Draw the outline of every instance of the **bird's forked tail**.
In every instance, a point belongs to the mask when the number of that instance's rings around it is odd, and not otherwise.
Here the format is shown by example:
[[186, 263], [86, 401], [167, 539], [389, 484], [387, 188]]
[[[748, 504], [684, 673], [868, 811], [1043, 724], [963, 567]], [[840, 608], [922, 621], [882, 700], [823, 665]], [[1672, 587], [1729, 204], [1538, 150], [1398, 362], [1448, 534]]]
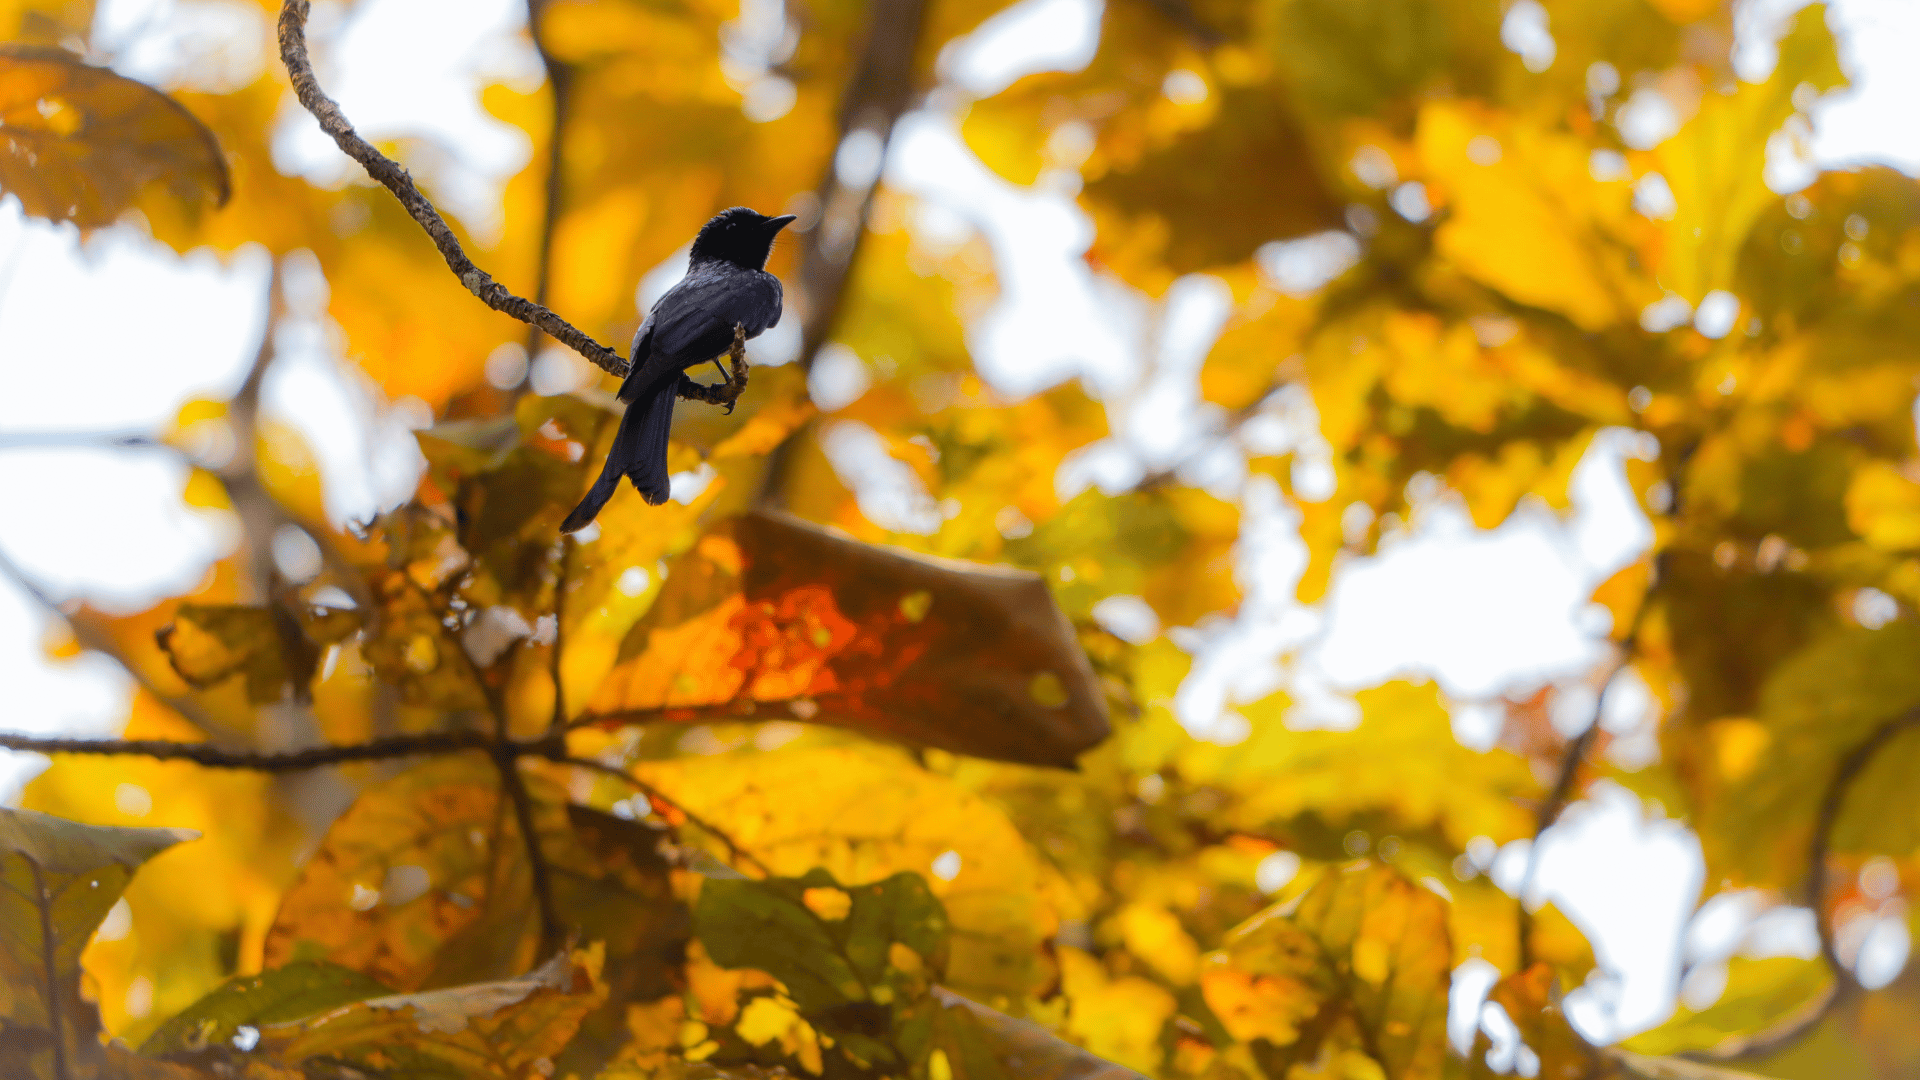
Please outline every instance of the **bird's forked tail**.
[[642, 391], [626, 408], [604, 467], [594, 485], [561, 525], [561, 532], [572, 533], [591, 523], [616, 490], [621, 476], [629, 478], [648, 504], [659, 505], [668, 499], [670, 488], [667, 460], [668, 440], [676, 396], [677, 378], [668, 378]]

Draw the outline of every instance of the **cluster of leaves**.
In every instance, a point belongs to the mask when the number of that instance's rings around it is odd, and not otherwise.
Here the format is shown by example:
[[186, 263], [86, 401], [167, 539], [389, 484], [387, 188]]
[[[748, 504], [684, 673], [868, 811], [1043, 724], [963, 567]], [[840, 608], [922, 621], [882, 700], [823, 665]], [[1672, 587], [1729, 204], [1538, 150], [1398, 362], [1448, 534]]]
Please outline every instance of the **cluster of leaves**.
[[[1223, 454], [1287, 494], [1308, 550], [1299, 597], [1317, 602], [1340, 562], [1399, 529], [1436, 485], [1490, 527], [1529, 497], [1564, 508], [1569, 473], [1600, 431], [1633, 428], [1658, 448], [1627, 475], [1656, 529], [1651, 553], [1600, 588], [1618, 655], [1657, 700], [1659, 760], [1614, 765], [1517, 708], [1498, 748], [1463, 748], [1435, 687], [1397, 682], [1359, 693], [1351, 731], [1295, 730], [1286, 692], [1234, 704], [1248, 734], [1231, 747], [1194, 738], [1173, 714], [1191, 659], [1167, 637], [1129, 644], [1096, 627], [1097, 602], [1138, 596], [1169, 626], [1232, 618], [1240, 506], [1177, 468], [1126, 491], [1059, 492], [1059, 462], [1108, 440], [1107, 411], [1074, 384], [1010, 402], [973, 375], [962, 319], [992, 295], [985, 240], [944, 246], [913, 228], [913, 201], [885, 189], [863, 211], [844, 289], [793, 316], [861, 358], [871, 386], [829, 418], [815, 415], [796, 369], [756, 374], [734, 413], [683, 408], [671, 460], [709, 479], [691, 499], [652, 509], [623, 492], [578, 543], [554, 532], [611, 437], [615, 405], [601, 389], [541, 398], [486, 383], [485, 358], [525, 332], [477, 305], [384, 191], [280, 176], [268, 148], [291, 91], [274, 64], [246, 86], [165, 96], [81, 63], [90, 4], [1, 1], [0, 98], [0, 185], [39, 216], [97, 226], [131, 203], [169, 244], [313, 253], [350, 358], [389, 394], [421, 397], [444, 419], [419, 439], [429, 467], [414, 500], [355, 531], [328, 527], [310, 453], [244, 402], [189, 404], [169, 442], [199, 462], [185, 500], [242, 518], [246, 542], [195, 591], [133, 616], [73, 613], [75, 640], [121, 657], [142, 685], [125, 732], [147, 755], [63, 758], [27, 792], [34, 807], [0, 816], [0, 1076], [804, 1076], [1392, 1078], [1489, 1075], [1487, 1034], [1459, 1053], [1445, 1039], [1453, 969], [1476, 957], [1501, 971], [1492, 994], [1546, 1077], [1725, 1075], [1669, 1055], [1754, 1056], [1775, 1076], [1909, 1075], [1913, 977], [1860, 993], [1833, 945], [1838, 929], [1898, 915], [1915, 862], [1913, 618], [1920, 596], [1920, 497], [1911, 408], [1920, 369], [1920, 189], [1887, 169], [1828, 174], [1785, 199], [1764, 184], [1769, 142], [1789, 147], [1811, 97], [1844, 84], [1819, 5], [1797, 15], [1764, 82], [1731, 70], [1732, 6], [1711, 0], [1571, 0], [1550, 5], [1552, 55], [1507, 50], [1497, 0], [1110, 0], [1086, 68], [1030, 76], [952, 116], [979, 159], [1014, 183], [1075, 186], [1097, 229], [1089, 261], [1151, 297], [1191, 272], [1225, 283], [1234, 313], [1198, 376]], [[870, 117], [857, 59], [879, 26], [910, 26], [915, 89], [935, 86], [940, 52], [1002, 5], [945, 0], [788, 4], [787, 43], [759, 62], [722, 52], [735, 4], [552, 0], [530, 6], [550, 84], [531, 96], [489, 86], [486, 107], [555, 152], [506, 186], [502, 237], [467, 249], [601, 338], [632, 330], [631, 287], [721, 205], [787, 206], [836, 220], [835, 148]], [[1601, 775], [1659, 802], [1699, 832], [1713, 889], [1814, 907], [1829, 956], [1731, 960], [1722, 1000], [1604, 1052], [1569, 1027], [1560, 1002], [1595, 966], [1578, 931], [1492, 885], [1474, 851], [1527, 838]], [[863, 427], [939, 513], [930, 533], [890, 533], [822, 448]], [[1662, 97], [1682, 125], [1653, 148], [1624, 143], [1617, 121], [1637, 93]], [[1333, 281], [1301, 285], [1262, 266], [1340, 248], [1360, 253]], [[321, 549], [323, 570], [295, 581], [270, 558], [275, 529], [292, 527]], [[824, 227], [774, 264], [807, 292]], [[741, 102], [791, 94], [784, 114], [749, 121]], [[837, 534], [750, 506], [761, 491]], [[206, 833], [194, 843], [129, 824], [147, 817]], [[1293, 426], [1281, 448], [1248, 425], [1280, 416]], [[239, 442], [247, 469], [207, 453]]]

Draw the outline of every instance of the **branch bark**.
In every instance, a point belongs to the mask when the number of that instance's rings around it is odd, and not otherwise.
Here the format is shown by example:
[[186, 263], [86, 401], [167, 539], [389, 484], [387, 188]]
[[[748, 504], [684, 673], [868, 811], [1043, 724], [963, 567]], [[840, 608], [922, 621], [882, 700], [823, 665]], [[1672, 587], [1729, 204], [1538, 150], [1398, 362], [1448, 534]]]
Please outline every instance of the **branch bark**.
[[[64, 754], [139, 756], [162, 760], [184, 760], [209, 768], [245, 770], [275, 773], [308, 770], [330, 765], [413, 756], [443, 754], [489, 748], [493, 741], [478, 733], [465, 731], [389, 737], [356, 744], [323, 746], [282, 753], [267, 753], [224, 749], [213, 744], [176, 742], [168, 740], [113, 740], [40, 737], [0, 732], [0, 748], [51, 755]], [[531, 754], [535, 744], [527, 744]]]
[[618, 352], [596, 341], [541, 304], [513, 294], [472, 262], [444, 219], [420, 191], [404, 168], [378, 151], [355, 131], [336, 103], [323, 92], [313, 71], [304, 30], [311, 0], [284, 0], [277, 25], [281, 58], [300, 102], [338, 146], [394, 195], [429, 236], [450, 269], [471, 293], [491, 308], [547, 333], [610, 374], [625, 375], [627, 362]]

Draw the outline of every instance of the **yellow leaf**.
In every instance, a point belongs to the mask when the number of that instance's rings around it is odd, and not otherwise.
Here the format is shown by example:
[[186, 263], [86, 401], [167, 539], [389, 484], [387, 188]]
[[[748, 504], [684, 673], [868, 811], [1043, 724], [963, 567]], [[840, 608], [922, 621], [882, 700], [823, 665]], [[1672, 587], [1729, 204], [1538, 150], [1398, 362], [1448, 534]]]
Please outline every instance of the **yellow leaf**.
[[67, 51], [0, 42], [0, 125], [8, 134], [0, 161], [0, 190], [20, 198], [27, 214], [57, 222], [71, 221], [85, 229], [111, 224], [148, 183], [164, 179], [181, 200], [208, 198], [223, 205], [231, 192], [225, 161], [214, 135], [177, 102], [148, 86], [85, 63]]

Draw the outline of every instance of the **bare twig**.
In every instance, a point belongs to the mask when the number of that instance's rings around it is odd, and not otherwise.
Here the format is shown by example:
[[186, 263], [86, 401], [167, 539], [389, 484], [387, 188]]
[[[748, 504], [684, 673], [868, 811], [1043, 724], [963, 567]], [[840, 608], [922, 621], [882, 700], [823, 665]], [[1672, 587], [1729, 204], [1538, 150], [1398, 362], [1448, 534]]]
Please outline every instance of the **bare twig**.
[[564, 344], [607, 372], [623, 376], [628, 364], [615, 350], [600, 344], [544, 306], [511, 293], [470, 260], [445, 220], [425, 197], [404, 168], [382, 154], [357, 133], [336, 104], [320, 88], [313, 70], [304, 33], [311, 0], [283, 0], [278, 26], [280, 53], [299, 101], [347, 156], [359, 163], [371, 177], [390, 190], [431, 239], [454, 274], [472, 294], [493, 309], [535, 327]]
[[732, 860], [750, 865], [764, 877], [774, 876], [768, 867], [733, 839], [729, 834], [693, 813], [684, 806], [666, 795], [653, 785], [637, 777], [627, 770], [591, 759], [568, 756], [561, 754], [550, 758], [556, 762], [593, 770], [620, 780], [639, 791], [649, 799], [678, 813], [690, 823], [718, 839], [727, 849]]
[[536, 830], [531, 797], [518, 770], [519, 749], [515, 744], [503, 742], [495, 745], [494, 758], [506, 793], [512, 806], [527, 855], [541, 926], [539, 956], [553, 955], [563, 945], [565, 933], [553, 893], [551, 869]]
[[679, 398], [715, 404], [724, 404], [729, 415], [748, 383], [748, 365], [745, 353], [745, 333], [743, 324], [736, 324], [733, 341], [727, 354], [729, 361], [726, 378], [723, 382], [709, 385], [696, 382], [683, 373], [676, 391]]
[[[297, 751], [274, 753], [229, 750], [207, 743], [186, 743], [167, 740], [114, 740], [40, 737], [0, 732], [0, 749], [50, 754], [138, 756], [161, 760], [184, 760], [209, 768], [273, 772], [292, 772], [352, 762], [380, 760], [411, 756], [446, 754], [491, 747], [491, 740], [474, 731], [397, 736], [353, 744], [315, 747]], [[521, 753], [535, 753], [534, 744], [522, 744]]]
[[1832, 836], [1852, 785], [1878, 752], [1895, 737], [1920, 723], [1920, 708], [1914, 708], [1885, 723], [1840, 761], [1829, 781], [1820, 806], [1814, 835], [1809, 847], [1807, 899], [1814, 912], [1819, 933], [1821, 954], [1839, 982], [1850, 992], [1860, 985], [1838, 955], [1832, 926], [1824, 911], [1829, 874], [1828, 859]]
[[301, 526], [267, 491], [259, 473], [258, 444], [261, 396], [266, 378], [275, 360], [274, 329], [280, 315], [279, 266], [276, 259], [268, 279], [262, 335], [254, 358], [240, 388], [228, 404], [227, 417], [235, 446], [229, 460], [215, 470], [240, 521], [250, 577], [259, 594], [257, 599], [269, 611], [297, 704], [311, 704], [313, 677], [318, 667], [320, 649], [305, 635], [292, 585], [278, 569], [272, 546], [280, 528], [292, 525], [311, 535], [316, 531]]
[[558, 733], [565, 730], [567, 718], [565, 694], [562, 678], [562, 655], [564, 640], [565, 597], [574, 545], [572, 536], [564, 533], [559, 539], [560, 551], [557, 563], [553, 605], [554, 631], [550, 647], [549, 672], [553, 687], [553, 704], [548, 733]]
[[[803, 324], [798, 362], [803, 373], [809, 370], [837, 324], [847, 284], [864, 236], [894, 127], [915, 99], [914, 66], [925, 21], [927, 0], [873, 0], [867, 38], [854, 73], [843, 92], [839, 115], [839, 142], [864, 134], [879, 141], [877, 162], [870, 177], [854, 177], [855, 183], [843, 183], [834, 161], [830, 160], [815, 194], [819, 217], [804, 239], [798, 263], [795, 298]], [[762, 504], [780, 504], [795, 445], [812, 429], [809, 423], [792, 432], [769, 454], [759, 497]]]
[[1173, 23], [1192, 40], [1197, 47], [1204, 51], [1210, 51], [1226, 43], [1227, 36], [1201, 20], [1185, 0], [1144, 0], [1147, 4]]

